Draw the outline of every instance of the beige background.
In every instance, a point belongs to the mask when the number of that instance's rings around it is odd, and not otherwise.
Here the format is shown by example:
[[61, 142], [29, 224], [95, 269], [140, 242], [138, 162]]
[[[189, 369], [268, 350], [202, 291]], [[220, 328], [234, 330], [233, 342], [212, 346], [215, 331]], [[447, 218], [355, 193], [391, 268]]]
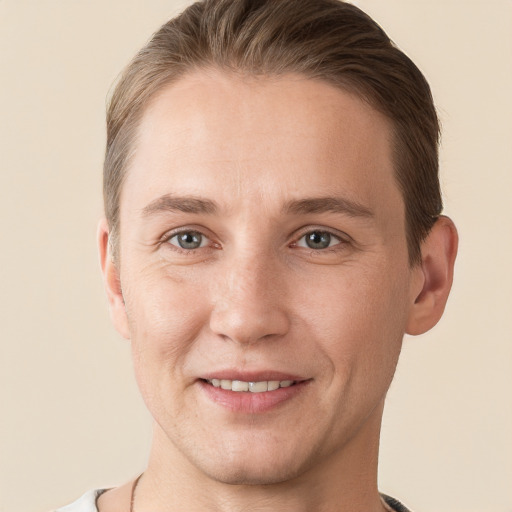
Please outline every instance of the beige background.
[[[0, 512], [41, 512], [73, 500], [89, 488], [115, 485], [137, 474], [143, 468], [150, 437], [149, 421], [132, 378], [128, 346], [110, 326], [96, 258], [95, 229], [101, 210], [101, 170], [104, 139], [104, 98], [120, 69], [156, 28], [188, 2], [165, 0], [0, 0], [0, 378]], [[384, 419], [380, 480], [381, 489], [400, 498], [416, 512], [512, 512], [512, 2], [508, 0], [362, 0], [356, 3], [378, 20], [396, 42], [415, 60], [430, 80], [444, 127], [441, 161], [446, 211], [458, 224], [461, 240], [455, 287], [444, 318], [432, 332], [418, 339], [407, 339]]]

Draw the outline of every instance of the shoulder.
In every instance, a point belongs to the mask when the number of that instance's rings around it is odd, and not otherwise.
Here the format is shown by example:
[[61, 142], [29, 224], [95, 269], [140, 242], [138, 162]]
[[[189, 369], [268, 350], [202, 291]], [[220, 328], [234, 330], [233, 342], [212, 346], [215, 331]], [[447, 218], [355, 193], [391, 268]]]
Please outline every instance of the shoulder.
[[99, 489], [93, 490], [87, 492], [74, 502], [66, 506], [59, 508], [54, 512], [97, 512], [96, 502], [99, 496], [104, 493], [107, 489]]

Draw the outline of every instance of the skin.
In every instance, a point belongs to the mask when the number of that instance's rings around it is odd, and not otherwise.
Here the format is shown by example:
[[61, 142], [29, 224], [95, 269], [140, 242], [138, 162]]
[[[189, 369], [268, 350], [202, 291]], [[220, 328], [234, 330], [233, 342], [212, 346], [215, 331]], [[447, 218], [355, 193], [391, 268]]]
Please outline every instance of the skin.
[[[384, 400], [398, 360], [404, 333], [418, 334], [432, 327], [442, 315], [451, 284], [458, 237], [451, 221], [442, 216], [422, 246], [423, 264], [409, 266], [403, 200], [394, 178], [389, 121], [358, 98], [322, 82], [291, 75], [275, 78], [242, 77], [213, 70], [198, 70], [155, 95], [140, 123], [135, 154], [122, 189], [120, 217], [120, 261], [113, 262], [109, 251], [107, 222], [101, 221], [98, 235], [101, 260], [114, 325], [131, 342], [135, 372], [143, 398], [154, 419], [154, 439], [148, 467], [138, 485], [135, 506], [137, 512], [183, 510], [228, 511], [383, 511], [376, 484], [379, 433]], [[229, 368], [244, 372], [270, 370], [292, 374], [307, 380], [300, 392], [270, 410], [251, 414], [229, 410], [208, 398], [201, 377]], [[99, 501], [100, 512], [129, 510], [130, 484], [103, 494]], [[215, 211], [186, 212], [170, 208], [163, 196], [200, 198], [215, 204]], [[336, 211], [318, 211], [297, 207], [297, 201], [328, 197], [342, 200]], [[180, 249], [176, 232], [199, 232], [200, 248]], [[328, 248], [309, 248], [305, 236], [313, 232], [329, 241]]]

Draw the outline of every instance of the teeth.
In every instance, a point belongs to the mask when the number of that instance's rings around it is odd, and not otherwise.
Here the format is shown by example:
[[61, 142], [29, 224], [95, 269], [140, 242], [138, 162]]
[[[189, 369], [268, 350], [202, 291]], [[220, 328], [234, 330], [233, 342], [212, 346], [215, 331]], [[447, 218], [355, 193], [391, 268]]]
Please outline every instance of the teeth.
[[223, 380], [220, 381], [220, 386], [222, 389], [231, 390], [232, 388], [232, 381], [223, 379]]
[[278, 381], [269, 381], [268, 384], [268, 391], [272, 391], [278, 389], [280, 386], [280, 382]]
[[254, 393], [264, 392], [268, 391], [268, 383], [267, 381], [263, 381], [261, 382], [250, 382], [249, 385], [249, 390]]
[[234, 380], [231, 387], [232, 391], [243, 392], [247, 391], [251, 388], [251, 392], [253, 387], [250, 386], [254, 383], [249, 383], [242, 381]]
[[258, 393], [277, 390], [279, 388], [291, 387], [296, 382], [291, 380], [277, 381], [246, 382], [238, 380], [216, 379], [206, 380], [215, 387], [238, 392], [247, 392]]

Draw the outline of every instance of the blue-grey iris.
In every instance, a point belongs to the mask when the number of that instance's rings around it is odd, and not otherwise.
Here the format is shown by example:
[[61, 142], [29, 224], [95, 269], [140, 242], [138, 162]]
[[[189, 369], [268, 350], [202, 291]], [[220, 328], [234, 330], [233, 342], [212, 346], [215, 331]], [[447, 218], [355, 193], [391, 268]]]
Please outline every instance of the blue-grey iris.
[[324, 249], [330, 246], [331, 240], [331, 234], [327, 232], [315, 231], [314, 232], [308, 233], [305, 237], [306, 244], [309, 248], [316, 249]]
[[192, 231], [181, 233], [177, 235], [177, 240], [180, 247], [184, 249], [195, 249], [200, 247], [202, 242], [202, 236], [199, 232]]

